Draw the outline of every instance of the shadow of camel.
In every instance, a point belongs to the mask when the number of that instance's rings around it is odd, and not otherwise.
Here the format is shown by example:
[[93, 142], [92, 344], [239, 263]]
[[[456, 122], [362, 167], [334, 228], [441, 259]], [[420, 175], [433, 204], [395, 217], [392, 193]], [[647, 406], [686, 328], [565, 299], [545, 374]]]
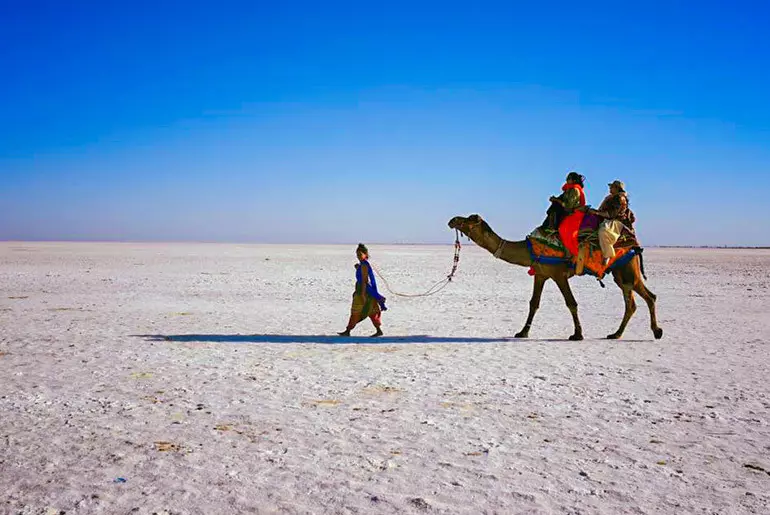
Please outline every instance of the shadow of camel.
[[274, 334], [236, 335], [218, 334], [181, 334], [177, 335], [130, 335], [134, 337], [144, 338], [149, 341], [198, 342], [231, 343], [263, 343], [292, 344], [300, 343], [335, 344], [367, 343], [372, 344], [394, 344], [417, 343], [427, 344], [464, 343], [488, 343], [522, 341], [511, 337], [486, 338], [482, 337], [436, 337], [425, 335], [385, 336], [374, 338], [366, 336], [357, 336], [345, 337], [325, 335], [296, 335]]

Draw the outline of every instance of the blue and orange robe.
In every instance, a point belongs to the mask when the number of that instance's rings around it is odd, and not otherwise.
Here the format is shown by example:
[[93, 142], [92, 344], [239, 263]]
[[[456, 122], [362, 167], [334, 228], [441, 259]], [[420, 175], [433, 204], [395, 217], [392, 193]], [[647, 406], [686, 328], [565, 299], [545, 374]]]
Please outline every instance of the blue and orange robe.
[[349, 330], [353, 329], [355, 325], [366, 318], [370, 318], [375, 327], [379, 328], [381, 324], [381, 312], [387, 310], [385, 303], [385, 297], [378, 293], [375, 276], [371, 267], [367, 260], [362, 260], [356, 267], [356, 286], [352, 302], [350, 317], [347, 328]]

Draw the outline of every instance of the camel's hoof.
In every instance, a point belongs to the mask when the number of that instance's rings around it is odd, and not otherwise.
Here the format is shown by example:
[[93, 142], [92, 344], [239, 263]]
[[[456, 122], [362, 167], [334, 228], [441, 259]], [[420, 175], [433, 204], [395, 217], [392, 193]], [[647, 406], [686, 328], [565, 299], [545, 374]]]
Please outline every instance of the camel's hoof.
[[663, 335], [663, 330], [660, 328], [654, 328], [653, 331], [655, 339], [661, 339]]
[[528, 338], [528, 332], [527, 332], [522, 331], [517, 333], [513, 336], [516, 338]]
[[622, 336], [621, 335], [617, 333], [614, 333], [607, 336], [607, 339], [618, 339]]
[[582, 334], [574, 334], [569, 337], [570, 342], [571, 341], [580, 341], [584, 339]]

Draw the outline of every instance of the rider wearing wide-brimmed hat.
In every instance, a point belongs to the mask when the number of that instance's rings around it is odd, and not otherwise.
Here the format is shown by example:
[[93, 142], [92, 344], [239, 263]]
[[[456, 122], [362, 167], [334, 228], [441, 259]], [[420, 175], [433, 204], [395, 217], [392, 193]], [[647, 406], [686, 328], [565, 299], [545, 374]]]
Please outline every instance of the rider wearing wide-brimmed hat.
[[609, 189], [609, 193], [602, 202], [598, 209], [588, 211], [599, 216], [603, 219], [599, 227], [598, 236], [604, 260], [606, 266], [615, 255], [614, 245], [618, 239], [624, 226], [631, 229], [633, 222], [633, 215], [629, 208], [628, 197], [626, 191], [624, 182], [616, 180], [608, 184]]

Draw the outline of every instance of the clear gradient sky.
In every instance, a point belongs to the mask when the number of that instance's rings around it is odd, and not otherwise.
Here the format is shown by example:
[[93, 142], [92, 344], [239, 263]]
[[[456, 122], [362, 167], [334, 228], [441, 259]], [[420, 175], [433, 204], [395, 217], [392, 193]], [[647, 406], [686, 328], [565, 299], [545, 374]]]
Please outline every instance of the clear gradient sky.
[[598, 205], [615, 177], [626, 181], [642, 242], [649, 245], [770, 245], [770, 1], [531, 2], [360, 2], [199, 2], [143, 1], [121, 2], [0, 0], [0, 239], [280, 242], [452, 242], [453, 235], [445, 224], [453, 215], [481, 213], [502, 236], [517, 240], [542, 221], [549, 196], [558, 192], [567, 172], [573, 168], [586, 175], [589, 202]]

